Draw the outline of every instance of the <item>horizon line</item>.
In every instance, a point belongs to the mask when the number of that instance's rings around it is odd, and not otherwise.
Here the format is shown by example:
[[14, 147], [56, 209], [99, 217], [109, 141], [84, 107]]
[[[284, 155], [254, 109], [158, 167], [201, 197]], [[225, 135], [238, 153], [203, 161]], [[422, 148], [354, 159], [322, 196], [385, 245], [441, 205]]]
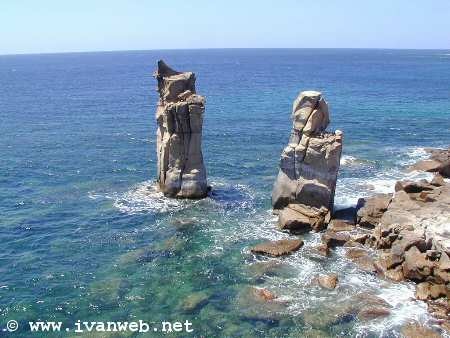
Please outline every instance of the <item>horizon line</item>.
[[201, 47], [199, 48], [173, 48], [151, 49], [135, 49], [91, 50], [69, 51], [43, 52], [34, 52], [12, 53], [0, 54], [0, 56], [15, 56], [38, 55], [72, 54], [106, 53], [125, 52], [141, 52], [162, 51], [160, 52], [169, 51], [184, 51], [229, 50], [302, 50], [300, 49], [307, 50], [370, 50], [415, 51], [450, 51], [450, 49], [442, 48], [395, 48], [373, 47], [224, 47], [220, 48], [214, 47]]

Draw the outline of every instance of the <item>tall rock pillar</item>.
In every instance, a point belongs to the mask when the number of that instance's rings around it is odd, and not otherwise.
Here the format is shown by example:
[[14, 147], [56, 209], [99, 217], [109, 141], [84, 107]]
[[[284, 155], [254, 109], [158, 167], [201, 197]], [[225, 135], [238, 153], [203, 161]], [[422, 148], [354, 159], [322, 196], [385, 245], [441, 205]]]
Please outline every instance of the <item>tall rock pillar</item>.
[[279, 210], [279, 224], [281, 228], [293, 230], [301, 230], [310, 229], [319, 230], [328, 222], [333, 208], [334, 196], [342, 148], [342, 132], [338, 131], [334, 133], [327, 132], [326, 129], [330, 121], [329, 116], [328, 106], [321, 93], [314, 91], [304, 91], [299, 94], [293, 105], [293, 126], [289, 142], [281, 154], [280, 169], [272, 193], [272, 202], [273, 208]]
[[195, 74], [191, 72], [178, 72], [172, 69], [161, 60], [154, 75], [158, 83], [159, 100], [156, 112], [157, 127], [157, 160], [158, 174], [157, 183], [159, 188], [166, 196], [182, 198], [204, 198], [207, 194], [207, 183], [206, 170], [203, 162], [202, 147], [202, 134], [203, 116], [205, 108], [205, 98], [195, 93]]

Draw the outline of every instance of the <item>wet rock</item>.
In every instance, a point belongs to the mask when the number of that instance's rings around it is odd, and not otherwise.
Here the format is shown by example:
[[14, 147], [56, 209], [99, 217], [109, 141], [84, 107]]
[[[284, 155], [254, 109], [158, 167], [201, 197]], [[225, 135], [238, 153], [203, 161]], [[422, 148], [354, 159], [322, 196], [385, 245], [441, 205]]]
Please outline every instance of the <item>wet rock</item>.
[[158, 176], [157, 180], [159, 189], [167, 196], [171, 197], [192, 198], [204, 198], [207, 194], [207, 181], [201, 146], [202, 130], [205, 101], [204, 97], [195, 94], [195, 75], [191, 72], [178, 72], [172, 69], [160, 60], [155, 74], [158, 84], [159, 100], [156, 113], [156, 118], [158, 126], [157, 133], [157, 156]]
[[318, 284], [322, 287], [328, 289], [335, 289], [336, 287], [338, 282], [338, 278], [337, 274], [329, 274], [325, 275], [320, 275], [317, 280], [318, 280]]
[[425, 191], [430, 191], [434, 189], [434, 187], [425, 180], [422, 180], [417, 182], [413, 181], [397, 181], [395, 185], [395, 191], [404, 191], [407, 193], [419, 193]]
[[436, 332], [429, 328], [428, 328], [416, 323], [411, 323], [404, 325], [401, 329], [401, 333], [404, 338], [439, 338], [442, 336]]
[[445, 184], [445, 182], [443, 176], [439, 174], [436, 174], [433, 178], [431, 182], [431, 185], [439, 187], [440, 186], [444, 186]]
[[295, 239], [291, 240], [286, 240], [270, 241], [256, 245], [250, 249], [252, 253], [266, 255], [275, 257], [287, 255], [291, 254], [296, 251], [300, 249], [304, 244], [302, 240]]
[[415, 170], [431, 172], [436, 172], [440, 174], [445, 177], [450, 177], [450, 148], [448, 149], [434, 149], [429, 151], [431, 154], [430, 159], [426, 160], [422, 160], [410, 167], [410, 170]]
[[342, 148], [342, 132], [329, 133], [325, 131], [329, 123], [329, 117], [328, 106], [321, 93], [313, 91], [307, 91], [299, 94], [293, 105], [293, 126], [289, 143], [282, 152], [280, 163], [280, 169], [272, 193], [272, 205], [274, 209], [283, 209], [292, 204], [298, 204], [303, 206], [301, 210], [297, 210], [301, 215], [297, 215], [299, 222], [295, 222], [295, 214], [290, 211], [280, 214], [280, 224], [281, 228], [298, 227], [304, 229], [309, 217], [304, 211], [326, 210], [324, 220], [317, 223], [314, 216], [311, 228], [317, 230], [329, 222], [334, 200], [334, 195]]
[[377, 266], [380, 266], [382, 271], [384, 272], [389, 269], [392, 269], [399, 265], [403, 263], [404, 259], [403, 255], [397, 255], [394, 253], [390, 251], [386, 252], [381, 253], [377, 261]]
[[442, 297], [446, 297], [449, 293], [449, 291], [447, 287], [443, 284], [436, 284], [428, 282], [422, 282], [424, 283], [419, 283], [416, 288], [416, 298], [422, 300], [432, 299], [436, 299]]
[[371, 257], [367, 256], [363, 256], [353, 259], [353, 261], [361, 270], [372, 273], [375, 273], [377, 270], [374, 264], [374, 260]]
[[439, 278], [442, 282], [443, 283], [449, 283], [450, 281], [450, 260], [448, 256], [445, 252], [440, 252], [440, 258], [433, 271], [435, 277]]
[[361, 243], [356, 241], [351, 238], [350, 240], [344, 243], [343, 247], [349, 247], [364, 248], [364, 245]]
[[202, 292], [196, 292], [189, 295], [184, 299], [183, 300], [179, 307], [184, 312], [192, 313], [193, 312], [197, 311], [208, 303], [209, 296], [206, 292], [200, 291]]
[[385, 271], [384, 274], [384, 276], [394, 281], [398, 281], [397, 282], [404, 280], [403, 269], [404, 268], [400, 265], [396, 267]]
[[248, 267], [250, 274], [255, 278], [260, 278], [264, 276], [271, 276], [276, 275], [283, 270], [284, 265], [282, 263], [275, 260], [268, 260], [270, 261], [258, 262], [252, 264]]
[[426, 259], [426, 254], [419, 251], [416, 246], [412, 246], [405, 254], [405, 260], [403, 264], [403, 273], [406, 278], [419, 282], [425, 280], [432, 272], [433, 266], [434, 266], [433, 262]]
[[354, 225], [348, 222], [343, 220], [339, 220], [333, 219], [329, 225], [328, 226], [328, 230], [335, 232], [346, 231], [351, 231], [354, 229]]
[[382, 298], [378, 296], [368, 293], [364, 292], [360, 292], [362, 293], [359, 293], [353, 297], [354, 301], [363, 305], [364, 306], [368, 305], [373, 306], [377, 306], [387, 308], [392, 308], [392, 306]]
[[418, 162], [409, 168], [409, 170], [413, 171], [414, 170], [419, 171], [434, 172], [438, 172], [441, 165], [441, 163], [437, 161], [433, 160], [424, 160]]
[[391, 312], [388, 308], [381, 306], [367, 306], [358, 312], [357, 316], [359, 320], [371, 320], [383, 317], [389, 316]]
[[351, 239], [350, 233], [348, 232], [339, 232], [327, 231], [322, 237], [322, 241], [329, 247], [333, 247], [342, 246]]
[[427, 303], [429, 313], [434, 317], [438, 319], [442, 319], [450, 322], [450, 301], [446, 298], [440, 298], [440, 299], [429, 301]]
[[392, 251], [395, 255], [400, 256], [412, 247], [416, 247], [419, 251], [424, 252], [428, 249], [430, 245], [426, 240], [424, 232], [419, 230], [413, 231], [403, 230], [399, 232], [399, 234], [395, 242], [392, 246]]
[[334, 326], [350, 322], [354, 320], [355, 316], [355, 312], [352, 304], [345, 302], [338, 302], [325, 307], [318, 308], [306, 310], [302, 315], [304, 323], [308, 326], [316, 329], [327, 330]]
[[278, 321], [283, 317], [283, 313], [287, 307], [287, 303], [279, 300], [273, 293], [266, 289], [253, 287], [246, 287], [239, 291], [236, 301], [236, 305], [238, 312], [242, 317], [254, 320]]
[[315, 252], [322, 256], [326, 257], [330, 255], [330, 251], [329, 247], [325, 244], [318, 244], [317, 246], [313, 247], [313, 252]]
[[290, 204], [283, 209], [279, 211], [279, 219], [278, 223], [280, 228], [290, 230], [299, 233], [307, 232], [311, 230], [320, 231], [325, 227], [326, 218], [328, 213], [328, 209], [324, 208], [316, 209], [318, 208], [310, 207], [300, 204]]
[[368, 254], [367, 250], [360, 248], [353, 247], [348, 249], [347, 250], [345, 254], [346, 257], [352, 260], [365, 256], [369, 255]]
[[275, 294], [268, 290], [264, 288], [254, 288], [252, 289], [256, 296], [265, 301], [270, 301], [276, 299], [277, 297]]
[[363, 198], [359, 199], [356, 207], [357, 211], [357, 222], [360, 226], [364, 227], [373, 228], [378, 225], [384, 212], [387, 210], [392, 198], [392, 194], [381, 194], [368, 198]]

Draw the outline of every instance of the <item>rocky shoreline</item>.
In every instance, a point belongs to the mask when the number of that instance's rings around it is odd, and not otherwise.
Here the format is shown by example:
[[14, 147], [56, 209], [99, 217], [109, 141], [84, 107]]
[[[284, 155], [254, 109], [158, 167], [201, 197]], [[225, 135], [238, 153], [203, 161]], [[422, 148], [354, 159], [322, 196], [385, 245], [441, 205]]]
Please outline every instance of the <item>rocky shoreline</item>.
[[[314, 248], [318, 254], [327, 257], [335, 247], [344, 247], [346, 257], [353, 262], [363, 271], [394, 282], [410, 281], [416, 284], [416, 299], [427, 303], [428, 311], [434, 319], [433, 324], [438, 324], [443, 331], [450, 332], [450, 183], [449, 179], [450, 159], [450, 149], [429, 149], [430, 159], [421, 161], [412, 166], [410, 170], [424, 171], [436, 173], [431, 181], [421, 180], [417, 182], [409, 181], [398, 181], [393, 192], [389, 194], [381, 194], [359, 200], [356, 207], [334, 212], [327, 226], [316, 227], [314, 219], [310, 220], [309, 230], [320, 231], [325, 227], [321, 234], [321, 243]], [[288, 255], [301, 247], [297, 245], [291, 245], [292, 250], [286, 250], [286, 240], [265, 243], [258, 245], [259, 250], [252, 250], [253, 253], [270, 255], [270, 251]], [[404, 325], [401, 334], [406, 337], [439, 337], [438, 332], [414, 322]], [[382, 317], [389, 314], [389, 307], [385, 304], [377, 304], [365, 309], [356, 317], [368, 320]], [[339, 275], [332, 274], [316, 276], [316, 282], [325, 289], [334, 289], [339, 283]], [[283, 230], [289, 229], [284, 221], [279, 221], [279, 227]], [[281, 249], [274, 249], [281, 244]]]

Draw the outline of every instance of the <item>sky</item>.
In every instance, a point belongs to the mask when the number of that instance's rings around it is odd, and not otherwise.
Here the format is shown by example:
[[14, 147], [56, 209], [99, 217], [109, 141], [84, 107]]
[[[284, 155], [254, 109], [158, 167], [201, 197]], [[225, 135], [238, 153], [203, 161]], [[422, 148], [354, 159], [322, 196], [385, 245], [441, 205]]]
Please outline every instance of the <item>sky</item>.
[[450, 0], [259, 0], [52, 0], [0, 0], [0, 54], [43, 53], [85, 51], [216, 48], [400, 48], [423, 49], [450, 49]]

